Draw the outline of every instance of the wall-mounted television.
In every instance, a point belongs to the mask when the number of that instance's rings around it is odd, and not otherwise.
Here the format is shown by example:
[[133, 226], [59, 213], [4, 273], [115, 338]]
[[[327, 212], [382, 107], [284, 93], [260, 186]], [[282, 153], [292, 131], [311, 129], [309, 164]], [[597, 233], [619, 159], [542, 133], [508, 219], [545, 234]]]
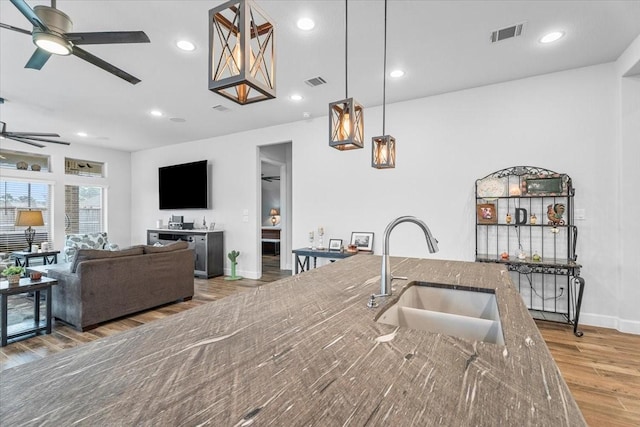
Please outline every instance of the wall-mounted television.
[[208, 209], [208, 193], [207, 160], [162, 167], [159, 168], [159, 210], [187, 209]]

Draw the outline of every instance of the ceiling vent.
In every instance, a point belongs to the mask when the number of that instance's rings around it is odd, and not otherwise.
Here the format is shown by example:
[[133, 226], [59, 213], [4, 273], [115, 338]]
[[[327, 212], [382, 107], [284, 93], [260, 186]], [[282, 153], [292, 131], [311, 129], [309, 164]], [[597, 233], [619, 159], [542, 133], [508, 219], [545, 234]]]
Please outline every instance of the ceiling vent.
[[219, 112], [226, 112], [231, 111], [230, 109], [220, 104], [219, 104], [212, 107], [213, 109]]
[[511, 26], [496, 30], [491, 33], [491, 42], [493, 43], [512, 38], [521, 36], [523, 33], [525, 22], [517, 24]]
[[314, 87], [328, 83], [323, 78], [318, 76], [319, 77], [316, 77], [306, 80], [305, 81], [306, 84], [312, 87]]

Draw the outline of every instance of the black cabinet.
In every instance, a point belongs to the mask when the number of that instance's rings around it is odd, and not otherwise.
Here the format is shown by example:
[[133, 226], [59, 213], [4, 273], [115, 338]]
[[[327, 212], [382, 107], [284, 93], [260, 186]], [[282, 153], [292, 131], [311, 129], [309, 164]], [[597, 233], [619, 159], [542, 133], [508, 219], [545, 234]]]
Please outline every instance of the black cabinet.
[[223, 231], [176, 230], [154, 229], [147, 231], [147, 244], [153, 244], [157, 243], [166, 244], [178, 241], [186, 241], [194, 252], [194, 275], [201, 278], [208, 278], [223, 275], [224, 271]]
[[506, 265], [525, 303], [535, 317], [557, 321], [557, 315], [574, 325], [574, 332], [578, 337], [583, 334], [577, 330], [585, 281], [580, 275], [581, 265], [577, 263], [577, 245], [578, 229], [574, 222], [574, 210], [573, 201], [575, 193], [571, 179], [568, 175], [537, 167], [525, 166], [516, 166], [494, 172], [476, 181], [476, 261], [501, 263]]

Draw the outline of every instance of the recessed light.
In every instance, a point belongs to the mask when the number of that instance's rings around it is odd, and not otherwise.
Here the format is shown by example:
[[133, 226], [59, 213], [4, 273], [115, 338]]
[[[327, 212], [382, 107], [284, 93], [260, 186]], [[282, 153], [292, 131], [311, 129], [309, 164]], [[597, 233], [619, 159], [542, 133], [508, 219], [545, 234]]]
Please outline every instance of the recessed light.
[[196, 47], [193, 43], [187, 40], [180, 40], [176, 42], [176, 46], [180, 49], [184, 51], [194, 51]]
[[315, 26], [315, 22], [312, 19], [308, 18], [302, 18], [297, 21], [297, 27], [300, 29], [304, 31], [308, 31], [312, 30]]
[[566, 33], [559, 31], [555, 31], [547, 34], [540, 39], [541, 44], [542, 43], [551, 43], [558, 40], [563, 37]]
[[405, 72], [402, 70], [397, 69], [390, 72], [390, 76], [394, 78], [398, 78], [404, 76]]
[[163, 115], [163, 113], [161, 111], [157, 110], [153, 110], [149, 113], [153, 116], [158, 117], [162, 117]]
[[76, 135], [82, 137], [86, 137], [89, 135], [85, 132], [79, 131], [81, 132], [77, 132]]
[[303, 99], [304, 98], [300, 95], [298, 94], [294, 94], [289, 97], [289, 98], [294, 101], [299, 101]]

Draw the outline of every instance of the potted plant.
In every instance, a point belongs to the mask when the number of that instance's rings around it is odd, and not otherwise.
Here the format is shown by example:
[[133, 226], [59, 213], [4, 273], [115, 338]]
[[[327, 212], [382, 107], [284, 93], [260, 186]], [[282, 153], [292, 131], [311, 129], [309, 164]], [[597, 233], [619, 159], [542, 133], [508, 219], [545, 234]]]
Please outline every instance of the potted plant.
[[240, 252], [235, 250], [233, 250], [229, 253], [228, 254], [228, 258], [230, 259], [231, 263], [231, 276], [229, 277], [225, 277], [225, 280], [238, 280], [243, 278], [240, 276], [236, 276], [236, 273], [237, 259], [240, 254]]
[[25, 272], [24, 267], [16, 266], [9, 266], [4, 269], [1, 274], [6, 277], [10, 285], [15, 285], [19, 283], [21, 275]]

